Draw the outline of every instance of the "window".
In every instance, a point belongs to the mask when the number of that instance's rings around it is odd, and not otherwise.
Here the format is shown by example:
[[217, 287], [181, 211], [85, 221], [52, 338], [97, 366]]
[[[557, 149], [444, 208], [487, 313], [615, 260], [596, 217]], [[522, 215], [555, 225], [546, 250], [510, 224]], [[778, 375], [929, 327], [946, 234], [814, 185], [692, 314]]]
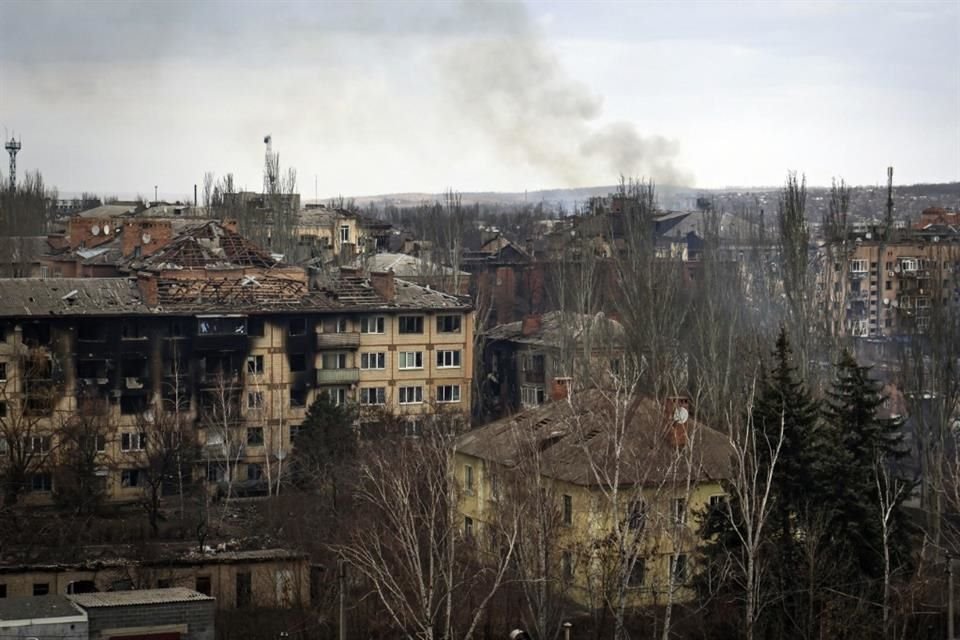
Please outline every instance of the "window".
[[420, 404], [423, 400], [423, 388], [420, 386], [411, 386], [407, 387], [399, 387], [399, 404]]
[[[207, 468], [207, 482], [215, 483], [223, 481], [225, 477], [225, 468], [218, 464], [210, 464]], [[209, 439], [207, 444], [210, 444]]]
[[291, 372], [301, 372], [306, 370], [306, 353], [295, 353], [289, 355], [289, 367]]
[[340, 243], [350, 243], [350, 229], [349, 225], [341, 225], [339, 231]]
[[26, 449], [31, 453], [45, 453], [49, 451], [51, 447], [51, 436], [32, 436], [26, 439]]
[[422, 426], [419, 420], [413, 419], [403, 421], [404, 435], [407, 437], [419, 437], [422, 433]]
[[338, 388], [328, 388], [323, 390], [323, 392], [331, 403], [337, 406], [342, 405], [346, 403], [346, 395], [347, 389], [340, 387]]
[[0, 418], [6, 417], [7, 415], [7, 405], [6, 401], [0, 401]]
[[645, 560], [641, 558], [635, 558], [630, 574], [628, 584], [632, 587], [641, 587], [644, 581], [646, 572]]
[[38, 474], [33, 474], [31, 478], [31, 491], [38, 492], [50, 492], [52, 489], [52, 476], [48, 473], [40, 473]]
[[136, 469], [126, 469], [121, 471], [121, 486], [125, 488], [131, 488], [140, 486], [140, 472]]
[[543, 386], [525, 385], [521, 385], [521, 405], [524, 407], [535, 407], [545, 403], [545, 389]]
[[474, 489], [474, 484], [473, 467], [470, 465], [464, 465], [464, 489], [468, 494], [472, 494]]
[[262, 427], [252, 427], [247, 429], [246, 441], [248, 446], [262, 446], [264, 443], [264, 432]]
[[121, 451], [136, 451], [145, 449], [146, 441], [146, 434], [141, 432], [142, 433], [121, 433]]
[[711, 511], [716, 510], [723, 508], [726, 504], [726, 495], [714, 495], [709, 497], [709, 508]]
[[562, 552], [561, 559], [562, 575], [565, 580], [571, 580], [573, 577], [573, 553], [567, 549]]
[[98, 435], [86, 436], [81, 436], [79, 440], [80, 449], [86, 452], [105, 452], [106, 448], [106, 439], [104, 435], [96, 434]]
[[336, 319], [335, 332], [338, 333], [348, 333], [349, 329], [348, 319], [344, 317], [341, 317]]
[[157, 587], [161, 589], [171, 588], [171, 583], [170, 579], [158, 579], [157, 583]]
[[630, 529], [637, 530], [642, 530], [646, 522], [647, 512], [646, 503], [642, 500], [634, 500], [629, 504], [628, 519], [628, 525]]
[[465, 517], [464, 524], [464, 538], [468, 540], [472, 540], [474, 536], [473, 520], [469, 517]]
[[0, 381], [6, 381], [7, 377], [7, 362], [0, 362]]
[[245, 608], [250, 606], [252, 597], [252, 577], [250, 572], [238, 572], [236, 575], [236, 608]]
[[324, 353], [322, 356], [322, 365], [324, 369], [343, 369], [347, 368], [347, 353]]
[[868, 262], [863, 259], [855, 259], [850, 261], [850, 271], [853, 273], [866, 273], [868, 269]]
[[671, 557], [671, 574], [675, 583], [684, 583], [687, 578], [687, 556], [684, 554], [678, 554], [678, 555]]
[[144, 337], [141, 325], [137, 319], [126, 319], [121, 324], [121, 339], [138, 339]]
[[307, 402], [307, 389], [302, 387], [292, 387], [290, 390], [290, 404], [291, 408], [302, 408], [306, 406]]
[[443, 403], [455, 403], [460, 401], [460, 385], [442, 385], [437, 387], [437, 401]]
[[250, 409], [259, 409], [263, 407], [264, 399], [263, 392], [259, 391], [251, 391], [247, 393], [247, 407]]
[[423, 316], [399, 316], [398, 320], [399, 324], [399, 334], [423, 334]]
[[306, 334], [306, 322], [305, 318], [290, 318], [288, 325], [288, 335], [293, 336], [300, 336]]
[[414, 352], [399, 352], [399, 369], [419, 369], [423, 368], [423, 352], [418, 351]]
[[41, 596], [48, 595], [50, 592], [49, 583], [33, 583], [33, 596]]
[[245, 318], [239, 317], [202, 317], [198, 319], [198, 335], [246, 335], [246, 322]]
[[437, 315], [437, 333], [461, 333], [461, 315]]
[[246, 467], [247, 477], [247, 481], [255, 481], [263, 479], [263, 470], [261, 465], [257, 463], [248, 463]]
[[205, 595], [210, 596], [212, 595], [211, 580], [210, 576], [197, 576], [195, 582], [195, 590]]
[[264, 359], [262, 355], [256, 355], [247, 357], [247, 373], [259, 375], [264, 373]]
[[675, 523], [682, 524], [686, 519], [686, 500], [683, 498], [677, 498], [672, 501], [673, 507], [673, 518]]
[[572, 496], [568, 495], [562, 495], [563, 503], [563, 525], [572, 525], [573, 514], [572, 505]]
[[7, 596], [7, 585], [5, 584], [0, 584], [0, 598], [6, 598]]
[[369, 370], [374, 369], [385, 369], [385, 362], [386, 354], [383, 352], [373, 352], [369, 353], [361, 353], [361, 364], [360, 368]]
[[382, 316], [370, 316], [368, 317], [362, 317], [360, 321], [360, 332], [370, 334], [383, 334], [385, 331], [385, 318]]
[[364, 387], [360, 389], [360, 404], [367, 405], [381, 405], [385, 404], [385, 387]]
[[258, 337], [264, 336], [264, 319], [261, 317], [252, 317], [248, 319], [247, 327], [248, 325], [248, 335]]
[[436, 352], [437, 367], [442, 368], [459, 368], [461, 365], [461, 350], [441, 350]]

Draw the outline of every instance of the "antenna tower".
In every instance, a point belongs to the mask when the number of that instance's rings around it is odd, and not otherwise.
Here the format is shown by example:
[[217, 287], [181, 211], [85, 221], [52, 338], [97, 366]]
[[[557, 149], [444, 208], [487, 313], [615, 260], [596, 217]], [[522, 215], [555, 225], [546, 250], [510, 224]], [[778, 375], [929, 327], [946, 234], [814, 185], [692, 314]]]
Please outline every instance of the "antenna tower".
[[887, 197], [885, 223], [885, 235], [889, 238], [891, 231], [893, 228], [893, 211], [894, 207], [893, 196], [893, 166], [887, 168]]
[[265, 194], [272, 194], [276, 193], [279, 169], [279, 156], [272, 151], [272, 136], [269, 134], [264, 137], [264, 142], [266, 146], [263, 190]]
[[16, 155], [23, 145], [11, 135], [11, 139], [4, 145], [9, 155], [9, 188], [11, 191], [15, 190], [16, 182]]

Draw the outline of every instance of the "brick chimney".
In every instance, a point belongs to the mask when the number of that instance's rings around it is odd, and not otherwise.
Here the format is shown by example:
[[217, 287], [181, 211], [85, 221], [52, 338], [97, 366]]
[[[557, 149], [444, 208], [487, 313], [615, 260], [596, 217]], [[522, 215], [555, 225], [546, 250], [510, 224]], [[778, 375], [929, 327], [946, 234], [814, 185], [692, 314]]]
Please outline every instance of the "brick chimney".
[[158, 284], [157, 280], [153, 275], [142, 273], [137, 276], [137, 282], [143, 301], [147, 306], [154, 307], [158, 305]]
[[568, 397], [572, 383], [572, 378], [566, 377], [557, 377], [552, 380], [550, 394], [552, 400], [557, 401], [562, 400]]
[[394, 274], [393, 270], [389, 270], [384, 272], [370, 272], [370, 284], [377, 292], [389, 302], [393, 302], [396, 296], [396, 292]]
[[541, 330], [542, 324], [542, 318], [540, 314], [528, 314], [522, 318], [521, 332], [523, 337], [528, 337], [537, 333]]

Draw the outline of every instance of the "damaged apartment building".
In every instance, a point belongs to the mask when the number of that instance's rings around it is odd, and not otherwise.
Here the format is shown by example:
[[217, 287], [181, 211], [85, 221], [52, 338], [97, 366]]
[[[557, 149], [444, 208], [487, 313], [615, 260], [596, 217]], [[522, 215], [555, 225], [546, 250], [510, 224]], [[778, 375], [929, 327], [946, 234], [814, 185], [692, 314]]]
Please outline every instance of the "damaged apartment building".
[[322, 392], [338, 403], [354, 402], [361, 407], [361, 421], [376, 430], [374, 419], [391, 413], [415, 433], [419, 415], [439, 408], [465, 417], [470, 411], [474, 324], [470, 304], [459, 298], [397, 279], [392, 272], [366, 274], [349, 268], [310, 278], [302, 268], [285, 265], [235, 232], [231, 226], [209, 221], [182, 231], [155, 249], [132, 252], [117, 263], [118, 277], [0, 279], [0, 464], [17, 464], [16, 473], [7, 473], [8, 491], [30, 503], [50, 502], [66, 432], [84, 424], [96, 448], [99, 479], [111, 500], [135, 500], [142, 494], [153, 448], [183, 433], [196, 438], [206, 468], [193, 470], [211, 482], [275, 482], [309, 405]]

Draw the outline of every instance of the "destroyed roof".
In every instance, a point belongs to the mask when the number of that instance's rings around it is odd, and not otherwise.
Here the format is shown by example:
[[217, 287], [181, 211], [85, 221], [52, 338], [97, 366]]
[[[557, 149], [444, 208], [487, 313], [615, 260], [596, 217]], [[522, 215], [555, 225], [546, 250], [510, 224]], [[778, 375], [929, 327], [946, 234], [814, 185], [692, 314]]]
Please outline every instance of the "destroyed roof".
[[366, 276], [346, 270], [335, 270], [329, 273], [317, 274], [314, 278], [318, 288], [312, 299], [319, 305], [322, 300], [331, 309], [401, 310], [405, 309], [432, 310], [466, 310], [471, 308], [468, 298], [452, 295], [394, 277], [394, 300], [388, 300], [375, 289]]
[[4, 627], [6, 622], [33, 620], [38, 622], [53, 618], [61, 619], [65, 622], [81, 622], [87, 619], [85, 612], [76, 606], [68, 597], [61, 595], [46, 595], [40, 596], [9, 598], [0, 598], [0, 628]]
[[[659, 486], [669, 478], [678, 461], [678, 449], [671, 435], [675, 425], [661, 404], [648, 397], [629, 397], [613, 390], [588, 389], [573, 392], [569, 400], [554, 401], [469, 431], [458, 439], [456, 451], [510, 468], [525, 464], [529, 457], [536, 451], [544, 476], [582, 486], [596, 486], [600, 484], [591, 461], [602, 467], [612, 462], [606, 458], [612, 452], [618, 426], [625, 429], [621, 454], [622, 486]], [[686, 441], [682, 450], [694, 463], [699, 480], [717, 481], [731, 477], [731, 451], [727, 438], [721, 433], [689, 417], [685, 425]]]
[[266, 273], [254, 275], [240, 275], [233, 277], [191, 279], [161, 278], [157, 280], [158, 305], [166, 310], [188, 310], [192, 312], [271, 311], [286, 309], [301, 310], [315, 307], [306, 282], [299, 279]]
[[298, 212], [298, 223], [302, 226], [325, 226], [334, 224], [345, 218], [357, 218], [358, 216], [349, 210], [336, 208], [318, 207], [314, 208], [312, 207], [303, 209]]
[[[590, 330], [598, 343], [606, 342], [608, 338], [617, 341], [622, 340], [624, 333], [623, 325], [615, 319], [608, 318], [601, 311], [594, 315], [557, 311], [539, 315], [539, 327], [528, 335], [523, 335], [523, 320], [494, 326], [486, 332], [487, 341], [506, 341], [535, 346], [560, 347], [565, 337], [578, 342], [586, 330]], [[565, 332], [571, 332], [566, 337]]]
[[136, 283], [126, 278], [1, 278], [0, 283], [0, 316], [13, 317], [38, 317], [58, 315], [122, 315], [132, 313], [144, 313], [148, 311], [142, 300]]
[[302, 559], [308, 557], [306, 553], [282, 548], [218, 550], [208, 547], [202, 552], [198, 552], [195, 545], [178, 543], [163, 542], [146, 545], [86, 545], [79, 549], [72, 547], [68, 549], [54, 548], [43, 549], [43, 554], [37, 557], [37, 546], [6, 548], [0, 564], [0, 575], [33, 571], [47, 572], [78, 571], [98, 571], [110, 568], [127, 568], [131, 566], [195, 566], [209, 564], [253, 563]]
[[149, 270], [154, 271], [176, 269], [192, 269], [196, 268], [221, 269], [244, 267], [256, 267], [269, 268], [283, 265], [268, 253], [239, 234], [216, 221], [210, 221], [185, 230], [158, 251], [147, 257], [132, 258], [127, 267], [133, 270]]
[[191, 602], [213, 602], [215, 598], [190, 589], [177, 587], [172, 588], [87, 593], [68, 596], [74, 603], [85, 609], [107, 607], [146, 605]]
[[[452, 275], [458, 271], [448, 266], [437, 264], [421, 258], [402, 253], [378, 253], [367, 256], [360, 256], [356, 262], [357, 266], [365, 266], [368, 271], [385, 271], [392, 270], [397, 276], [404, 278], [427, 277], [445, 275]], [[467, 272], [459, 271], [460, 276], [469, 277]]]

